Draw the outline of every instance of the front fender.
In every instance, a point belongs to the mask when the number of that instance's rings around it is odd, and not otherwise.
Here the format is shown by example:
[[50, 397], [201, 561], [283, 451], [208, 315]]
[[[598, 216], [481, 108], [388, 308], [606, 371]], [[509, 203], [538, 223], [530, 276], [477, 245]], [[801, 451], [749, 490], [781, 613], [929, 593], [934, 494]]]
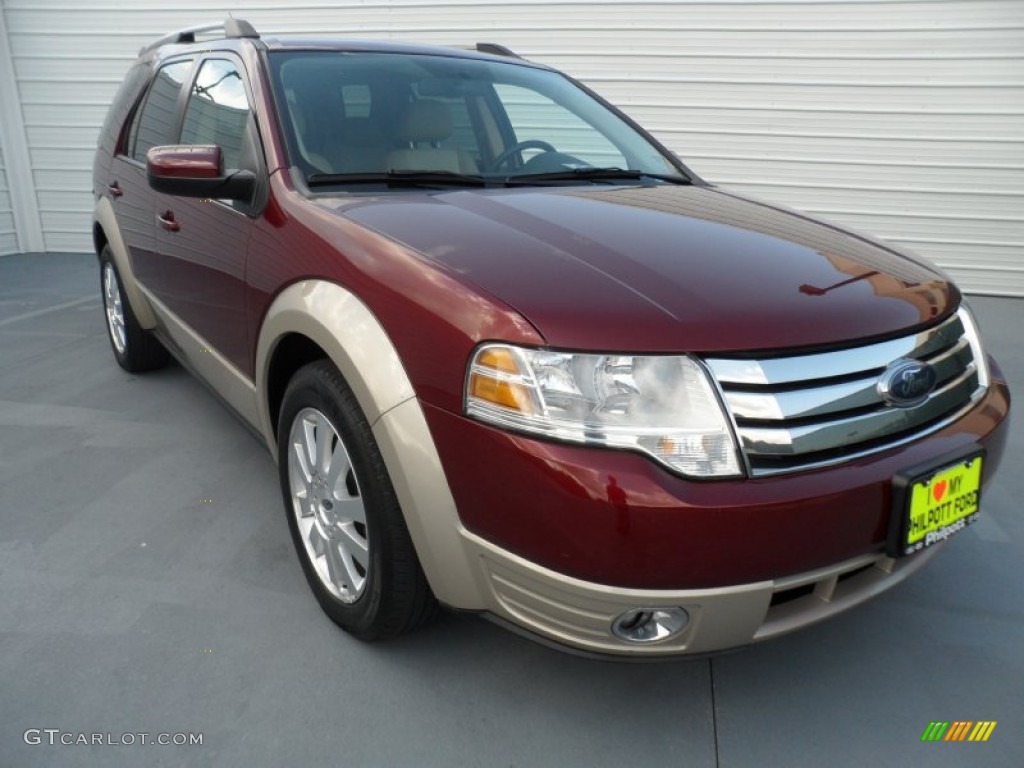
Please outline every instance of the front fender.
[[276, 297], [267, 312], [259, 334], [256, 355], [256, 377], [259, 395], [260, 426], [272, 454], [277, 458], [277, 448], [268, 395], [269, 368], [277, 345], [287, 334], [302, 334], [323, 349], [351, 388], [371, 426], [401, 506], [408, 529], [425, 574], [437, 599], [450, 606], [468, 609], [485, 607], [471, 559], [464, 544], [462, 527], [437, 450], [412, 385], [394, 345], [370, 309], [352, 293], [332, 282], [308, 279], [291, 285]]

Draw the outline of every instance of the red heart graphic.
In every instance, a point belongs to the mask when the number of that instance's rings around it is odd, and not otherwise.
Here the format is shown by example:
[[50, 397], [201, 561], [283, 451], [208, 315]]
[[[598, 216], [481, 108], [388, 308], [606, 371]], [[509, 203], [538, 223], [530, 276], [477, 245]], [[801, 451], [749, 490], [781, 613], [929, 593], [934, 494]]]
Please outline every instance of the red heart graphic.
[[933, 488], [933, 495], [936, 501], [940, 501], [945, 494], [947, 487], [948, 481], [944, 480], [936, 483]]

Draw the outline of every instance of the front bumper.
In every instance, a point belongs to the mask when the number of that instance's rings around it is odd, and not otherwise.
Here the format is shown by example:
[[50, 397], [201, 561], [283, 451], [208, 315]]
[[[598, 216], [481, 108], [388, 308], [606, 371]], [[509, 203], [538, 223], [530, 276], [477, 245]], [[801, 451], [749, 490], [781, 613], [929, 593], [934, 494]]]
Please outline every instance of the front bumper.
[[893, 476], [979, 443], [987, 449], [985, 485], [997, 470], [1006, 439], [1010, 393], [999, 377], [974, 409], [944, 429], [894, 449], [831, 467], [759, 479], [696, 481], [673, 475], [639, 454], [545, 441], [508, 433], [425, 404], [424, 411], [462, 526], [494, 546], [567, 578], [613, 587], [651, 591], [700, 590], [771, 582], [883, 553], [889, 528]]
[[[821, 620], [852, 607], [889, 588], [924, 566], [944, 545], [933, 546], [915, 556], [896, 560], [879, 555], [867, 555], [825, 568], [784, 578], [713, 589], [681, 590], [640, 590], [610, 587], [567, 577], [518, 557], [467, 531], [462, 532], [463, 541], [477, 567], [477, 584], [486, 600], [485, 611], [541, 639], [587, 653], [651, 658], [720, 651], [775, 637]], [[682, 607], [690, 617], [682, 633], [657, 643], [639, 644], [620, 639], [610, 631], [617, 616], [633, 608]]]
[[[418, 551], [439, 600], [455, 608], [482, 611], [541, 639], [584, 652], [635, 657], [655, 657], [721, 651], [777, 636], [832, 616], [885, 591], [925, 565], [944, 545], [937, 545], [908, 558], [891, 559], [884, 554], [894, 474], [976, 443], [987, 449], [985, 486], [997, 469], [1008, 431], [1009, 391], [999, 374], [984, 397], [970, 413], [941, 431], [896, 449], [835, 467], [758, 480], [696, 482], [670, 475], [640, 455], [546, 442], [506, 433], [420, 402], [436, 453], [431, 472], [436, 481], [430, 493], [401, 493], [405, 509], [447, 496], [450, 528], [434, 512], [425, 530], [449, 532], [446, 546], [423, 547], [413, 525]], [[685, 608], [690, 620], [682, 633], [648, 645], [629, 642], [612, 633], [613, 621], [626, 611], [670, 606]]]

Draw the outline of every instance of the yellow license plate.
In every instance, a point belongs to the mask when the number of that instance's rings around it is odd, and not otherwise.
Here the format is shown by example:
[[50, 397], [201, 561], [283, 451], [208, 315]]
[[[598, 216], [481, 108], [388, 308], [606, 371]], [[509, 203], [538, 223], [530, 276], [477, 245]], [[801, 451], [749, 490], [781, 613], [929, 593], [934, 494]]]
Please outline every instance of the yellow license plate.
[[983, 461], [982, 456], [974, 456], [913, 482], [908, 489], [907, 520], [902, 548], [905, 555], [944, 541], [974, 521], [978, 515]]

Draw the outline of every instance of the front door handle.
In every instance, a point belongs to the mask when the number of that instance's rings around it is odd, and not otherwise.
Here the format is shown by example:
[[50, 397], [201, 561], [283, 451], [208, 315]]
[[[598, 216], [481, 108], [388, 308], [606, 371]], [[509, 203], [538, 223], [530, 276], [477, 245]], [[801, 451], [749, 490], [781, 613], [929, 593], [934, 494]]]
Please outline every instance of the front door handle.
[[119, 184], [116, 180], [108, 184], [107, 188], [108, 192], [112, 197], [116, 198], [120, 197], [124, 194], [122, 189], [120, 188]]
[[157, 214], [157, 222], [163, 229], [169, 232], [178, 232], [180, 229], [180, 224], [175, 220], [174, 211], [168, 210], [161, 214]]

